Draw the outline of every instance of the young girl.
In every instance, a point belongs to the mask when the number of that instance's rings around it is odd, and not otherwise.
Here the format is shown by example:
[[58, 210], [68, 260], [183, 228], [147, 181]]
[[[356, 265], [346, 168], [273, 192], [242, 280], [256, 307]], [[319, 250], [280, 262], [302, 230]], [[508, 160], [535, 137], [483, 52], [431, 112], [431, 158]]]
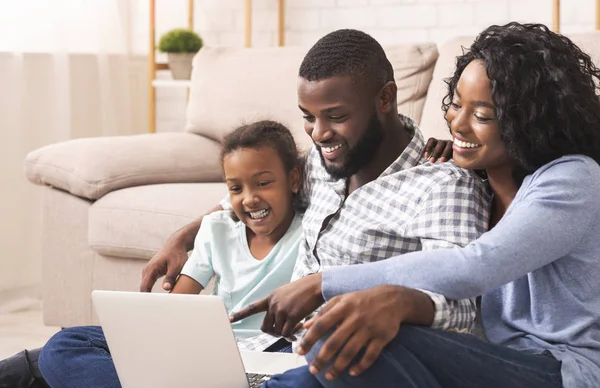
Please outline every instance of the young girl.
[[[232, 211], [219, 211], [204, 217], [194, 245], [194, 249], [173, 289], [173, 293], [197, 294], [205, 288], [212, 277], [217, 275], [213, 293], [221, 297], [229, 313], [261, 299], [277, 288], [290, 282], [302, 235], [300, 215], [294, 211], [294, 203], [301, 184], [301, 170], [296, 146], [290, 131], [283, 125], [270, 121], [260, 121], [237, 129], [224, 138], [221, 154], [221, 162], [227, 184]], [[233, 324], [234, 333], [238, 341], [261, 334], [260, 327], [264, 316], [258, 315]], [[253, 344], [250, 340], [245, 347], [262, 351], [270, 343]]]
[[[271, 121], [261, 121], [237, 129], [224, 138], [221, 159], [233, 211], [220, 211], [204, 217], [195, 241], [194, 250], [172, 292], [179, 293], [198, 293], [207, 286], [212, 276], [216, 275], [214, 293], [223, 299], [228, 312], [265, 297], [276, 288], [290, 282], [302, 236], [300, 215], [294, 209], [302, 177], [297, 148], [290, 132], [285, 126]], [[41, 376], [35, 375], [36, 386], [71, 387], [120, 387], [118, 378], [103, 331], [99, 326], [85, 326], [65, 329], [53, 337], [40, 352], [39, 363], [45, 382]], [[285, 340], [278, 341], [275, 337], [253, 337], [260, 332], [260, 319], [247, 319], [234, 325], [234, 333], [242, 349], [280, 351], [289, 346]], [[21, 362], [23, 369], [32, 364]]]

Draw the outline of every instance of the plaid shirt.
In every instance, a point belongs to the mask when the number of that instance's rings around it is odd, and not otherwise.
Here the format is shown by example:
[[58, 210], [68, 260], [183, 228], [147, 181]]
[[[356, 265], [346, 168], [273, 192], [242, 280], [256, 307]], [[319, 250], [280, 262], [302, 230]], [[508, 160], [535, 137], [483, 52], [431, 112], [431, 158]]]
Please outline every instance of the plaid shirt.
[[[375, 180], [346, 195], [347, 179], [335, 180], [325, 170], [316, 149], [311, 150], [306, 161], [304, 189], [308, 205], [303, 220], [304, 241], [292, 280], [320, 271], [325, 267], [348, 265], [377, 261], [409, 252], [463, 246], [476, 239], [488, 229], [490, 196], [484, 182], [474, 173], [457, 167], [453, 162], [433, 164], [423, 160], [424, 141], [419, 129], [411, 119], [401, 116], [408, 131], [413, 134], [413, 138], [402, 154]], [[441, 295], [422, 290], [429, 295], [435, 305], [435, 314], [432, 327], [445, 330], [450, 329], [464, 330], [472, 327], [475, 316], [475, 300], [449, 300]], [[275, 337], [266, 334], [244, 340], [239, 344], [242, 349], [263, 350], [275, 341]]]

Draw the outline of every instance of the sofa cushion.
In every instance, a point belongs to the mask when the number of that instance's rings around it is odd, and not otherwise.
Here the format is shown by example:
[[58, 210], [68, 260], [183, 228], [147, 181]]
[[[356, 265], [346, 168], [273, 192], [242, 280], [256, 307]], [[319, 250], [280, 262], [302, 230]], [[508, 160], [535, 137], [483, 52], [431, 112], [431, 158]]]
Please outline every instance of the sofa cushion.
[[[456, 57], [462, 54], [462, 47], [469, 48], [475, 39], [475, 36], [466, 36], [464, 37], [458, 37], [450, 40], [440, 47], [439, 54], [439, 58], [435, 66], [432, 80], [427, 95], [427, 99], [423, 111], [423, 116], [421, 122], [421, 129], [425, 137], [435, 137], [441, 139], [450, 139], [451, 137], [441, 109], [442, 100], [447, 92], [447, 88], [444, 79], [451, 76], [455, 69]], [[596, 66], [600, 66], [600, 31], [568, 35], [576, 44], [591, 56]]]
[[[310, 139], [304, 132], [301, 113], [297, 106], [297, 93], [296, 89], [298, 70], [307, 49], [296, 47], [243, 49], [237, 48], [217, 48], [205, 47], [195, 56], [192, 77], [192, 84], [187, 113], [187, 130], [193, 132], [202, 134], [214, 140], [220, 140], [222, 136], [242, 124], [261, 119], [271, 119], [279, 121], [290, 127], [298, 143], [304, 149], [312, 144]], [[395, 77], [398, 87], [398, 101], [399, 111], [410, 116], [419, 121], [438, 52], [435, 43], [389, 46], [384, 48], [395, 72]]]
[[104, 255], [127, 258], [149, 259], [160, 249], [171, 234], [214, 208], [227, 193], [225, 183], [182, 183], [180, 184], [164, 184], [133, 187], [111, 192], [92, 204], [89, 211], [89, 228], [88, 241], [92, 249]]
[[95, 200], [114, 190], [134, 186], [163, 183], [198, 182], [218, 182], [223, 180], [219, 160], [220, 145], [205, 137], [187, 133], [163, 133], [126, 136], [78, 139], [50, 145], [30, 152], [25, 161], [25, 171], [28, 179], [33, 183], [55, 187], [80, 197]]

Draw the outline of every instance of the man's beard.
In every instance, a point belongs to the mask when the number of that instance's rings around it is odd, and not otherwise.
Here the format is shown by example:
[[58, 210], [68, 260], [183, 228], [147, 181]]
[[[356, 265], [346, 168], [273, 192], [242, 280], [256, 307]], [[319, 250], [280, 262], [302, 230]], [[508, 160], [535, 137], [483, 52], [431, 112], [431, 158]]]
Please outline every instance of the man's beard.
[[367, 129], [354, 147], [349, 150], [343, 165], [340, 167], [327, 164], [319, 146], [317, 146], [322, 164], [327, 172], [335, 179], [341, 179], [350, 177], [369, 164], [375, 156], [383, 140], [383, 130], [382, 125], [375, 113], [369, 121]]

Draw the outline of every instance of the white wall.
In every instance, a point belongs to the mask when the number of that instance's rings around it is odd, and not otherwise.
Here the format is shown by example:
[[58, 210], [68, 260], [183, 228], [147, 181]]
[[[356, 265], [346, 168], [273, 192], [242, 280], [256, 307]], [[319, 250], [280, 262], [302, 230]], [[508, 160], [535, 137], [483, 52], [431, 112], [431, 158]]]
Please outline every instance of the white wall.
[[23, 171], [23, 161], [29, 151], [52, 143], [80, 137], [128, 134], [147, 131], [147, 61], [143, 55], [128, 55], [131, 38], [130, 19], [134, 18], [128, 0], [87, 0], [83, 2], [70, 0], [25, 0], [21, 1], [0, 1], [0, 153], [1, 157], [0, 176], [0, 313], [8, 301], [25, 296], [37, 296], [41, 280], [41, 189], [28, 182]]
[[[454, 36], [464, 34], [475, 34], [491, 24], [503, 24], [514, 20], [524, 22], [537, 22], [552, 25], [552, 0], [286, 0], [286, 45], [309, 46], [326, 33], [339, 28], [357, 28], [370, 33], [383, 44], [419, 41], [434, 41], [441, 43]], [[195, 27], [208, 45], [242, 46], [244, 41], [244, 0], [195, 0]], [[162, 131], [182, 130], [185, 122], [185, 92], [181, 90], [157, 90], [157, 130]], [[275, 46], [277, 41], [277, 0], [253, 0], [253, 46]], [[594, 30], [595, 0], [570, 0], [561, 2], [561, 32], [568, 33]], [[157, 39], [168, 29], [186, 26], [186, 10], [187, 0], [157, 0]], [[132, 35], [132, 46], [136, 52], [147, 52], [148, 24], [148, 1], [137, 0]], [[169, 77], [168, 73], [159, 76]]]
[[[147, 132], [147, 123], [147, 62], [144, 56], [134, 56], [128, 59], [114, 55], [100, 59], [92, 54], [67, 54], [63, 59], [69, 63], [61, 76], [57, 59], [51, 53], [32, 53], [16, 54], [0, 52], [0, 135], [0, 259], [0, 313], [7, 301], [25, 296], [37, 296], [41, 281], [42, 189], [28, 182], [24, 173], [23, 163], [28, 152], [48, 144], [82, 137], [124, 135]], [[106, 101], [118, 101], [113, 107], [106, 107]], [[100, 66], [103, 59], [107, 67]]]
[[[383, 44], [416, 41], [442, 41], [460, 34], [474, 34], [491, 24], [501, 24], [513, 20], [545, 23], [550, 25], [552, 18], [552, 0], [286, 0], [286, 44], [310, 46], [321, 36], [337, 28], [358, 28], [370, 33]], [[41, 120], [52, 116], [51, 112], [42, 112], [22, 118], [28, 120], [36, 119], [39, 125], [28, 126], [28, 133], [11, 130], [11, 125], [0, 127], [0, 152], [3, 156], [0, 171], [3, 193], [0, 202], [0, 212], [4, 220], [0, 223], [0, 303], [4, 292], [18, 285], [34, 286], [40, 282], [39, 243], [40, 229], [39, 190], [26, 181], [22, 171], [23, 158], [28, 151], [42, 145], [67, 138], [102, 134], [97, 131], [62, 133], [60, 128], [53, 132]], [[207, 45], [243, 46], [244, 0], [195, 0], [195, 26]], [[147, 0], [122, 0], [106, 7], [126, 7], [126, 11], [118, 14], [106, 8], [107, 15], [122, 15], [110, 19], [111, 28], [116, 30], [128, 26], [121, 34], [125, 39], [111, 39], [116, 43], [126, 44], [129, 52], [146, 55], [148, 47], [148, 21], [149, 9]], [[185, 90], [159, 89], [157, 93], [157, 126], [159, 131], [178, 131], [185, 126]], [[275, 46], [277, 38], [277, 0], [253, 0], [253, 46]], [[594, 28], [595, 0], [571, 0], [562, 2], [562, 31], [566, 33], [588, 31]], [[172, 28], [185, 26], [187, 0], [157, 0], [157, 37]], [[19, 42], [11, 37], [22, 35], [11, 32], [12, 21], [19, 17], [0, 12], [0, 32], [12, 39], [0, 40], [0, 51], [23, 50], [23, 38]], [[71, 18], [73, 23], [62, 26], [61, 31], [72, 41], [79, 37], [82, 42], [90, 40], [88, 36], [80, 33], [78, 29], [89, 30], [81, 18]], [[6, 116], [10, 112], [18, 94], [5, 90], [0, 96], [0, 112]], [[40, 33], [49, 29], [45, 12], [34, 12], [20, 17], [40, 16]], [[139, 103], [140, 115], [145, 117], [146, 101], [142, 92], [133, 97]], [[46, 34], [36, 34], [38, 38], [27, 42], [31, 50], [37, 50]], [[31, 0], [32, 12], [40, 4], [55, 7], [56, 1]], [[144, 89], [145, 66], [141, 64], [137, 83]], [[8, 74], [3, 67], [0, 77], [6, 90], [10, 86]], [[40, 85], [41, 72], [35, 70], [36, 78], [26, 79], [33, 85]], [[69, 12], [74, 1], [62, 0], [64, 12]], [[131, 129], [130, 133], [143, 130], [144, 124]], [[115, 48], [106, 44], [99, 49], [110, 51]], [[71, 42], [70, 46], [79, 47], [81, 42]], [[106, 15], [94, 14], [104, 20], [108, 20]], [[169, 77], [168, 72], [162, 72], [159, 77]], [[39, 100], [39, 107], [50, 106]]]

